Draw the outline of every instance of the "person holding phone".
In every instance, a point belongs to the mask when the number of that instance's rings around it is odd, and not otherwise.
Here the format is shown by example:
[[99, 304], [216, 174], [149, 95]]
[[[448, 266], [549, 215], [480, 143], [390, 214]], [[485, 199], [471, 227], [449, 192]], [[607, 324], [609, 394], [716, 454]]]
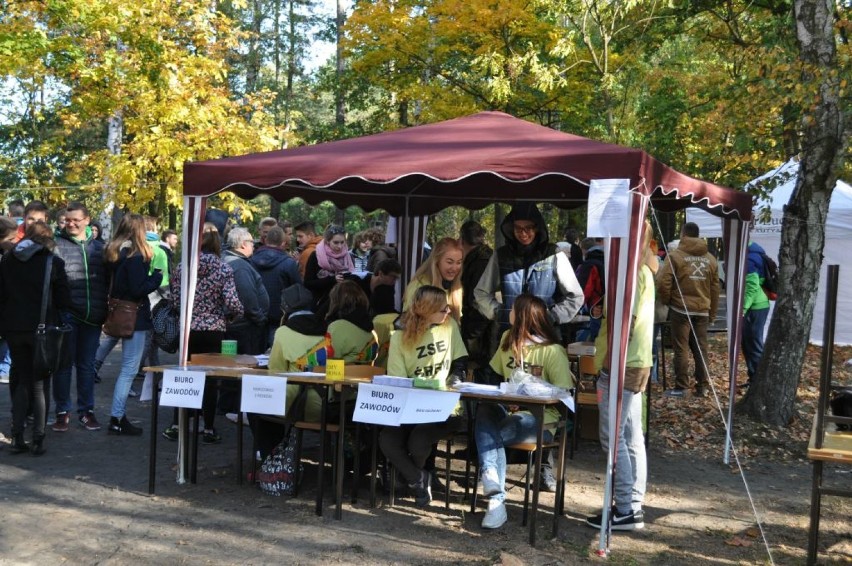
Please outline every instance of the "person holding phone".
[[329, 293], [334, 286], [349, 276], [354, 269], [354, 265], [346, 243], [345, 231], [342, 227], [332, 225], [327, 228], [321, 241], [308, 259], [305, 270], [304, 285], [313, 293], [318, 311], [324, 313], [327, 309], [327, 302]]

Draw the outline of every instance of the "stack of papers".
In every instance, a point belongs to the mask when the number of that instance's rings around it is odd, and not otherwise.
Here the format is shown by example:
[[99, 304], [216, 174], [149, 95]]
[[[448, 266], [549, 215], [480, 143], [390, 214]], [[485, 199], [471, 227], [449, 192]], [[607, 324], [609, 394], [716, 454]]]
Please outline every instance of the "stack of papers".
[[454, 387], [457, 391], [465, 393], [472, 393], [490, 395], [501, 395], [500, 387], [496, 386], [481, 384], [470, 382], [464, 382]]
[[413, 387], [414, 380], [409, 378], [385, 375], [377, 375], [372, 378], [372, 383], [376, 385], [384, 385], [402, 387], [410, 388]]
[[262, 354], [264, 355], [256, 355], [254, 356], [257, 361], [257, 366], [261, 368], [265, 368], [268, 367], [269, 357], [269, 355]]

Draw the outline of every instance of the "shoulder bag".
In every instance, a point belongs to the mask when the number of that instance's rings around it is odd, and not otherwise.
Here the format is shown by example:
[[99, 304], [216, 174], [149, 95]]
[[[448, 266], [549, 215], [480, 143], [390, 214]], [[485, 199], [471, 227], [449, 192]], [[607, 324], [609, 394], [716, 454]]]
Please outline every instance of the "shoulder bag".
[[107, 318], [103, 325], [103, 331], [106, 335], [118, 338], [128, 338], [132, 337], [135, 330], [137, 316], [141, 303], [125, 300], [113, 298], [111, 295], [114, 281], [118, 273], [117, 268], [110, 283]]
[[52, 253], [47, 258], [40, 314], [40, 322], [35, 332], [33, 370], [36, 378], [43, 379], [70, 365], [71, 360], [70, 343], [70, 334], [73, 330], [69, 324], [63, 323], [58, 326], [46, 324], [47, 310], [51, 295], [51, 287], [50, 282], [53, 260]]

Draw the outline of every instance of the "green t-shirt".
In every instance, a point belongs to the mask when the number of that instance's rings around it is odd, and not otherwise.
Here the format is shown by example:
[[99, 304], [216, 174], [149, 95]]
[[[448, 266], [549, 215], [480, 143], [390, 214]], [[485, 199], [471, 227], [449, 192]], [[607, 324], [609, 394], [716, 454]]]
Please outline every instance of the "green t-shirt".
[[375, 316], [373, 320], [374, 329], [377, 337], [378, 345], [378, 352], [374, 365], [379, 367], [386, 368], [388, 360], [388, 353], [391, 335], [394, 331], [394, 322], [399, 315], [395, 313], [388, 313]]
[[[626, 356], [626, 367], [633, 368], [648, 368], [653, 366], [653, 357], [652, 353], [655, 297], [655, 288], [654, 277], [647, 265], [642, 265], [638, 275], [633, 308], [631, 331], [628, 340]], [[602, 368], [607, 346], [607, 317], [604, 317], [598, 336], [595, 342], [596, 350], [595, 361], [598, 369]]]
[[328, 358], [341, 359], [349, 363], [362, 363], [367, 364], [372, 363], [375, 358], [377, 347], [376, 337], [373, 332], [369, 332], [346, 320], [337, 320], [329, 324], [328, 331], [331, 346], [328, 352]]
[[391, 336], [388, 359], [387, 374], [393, 376], [441, 380], [443, 388], [450, 373], [452, 361], [468, 355], [457, 324], [454, 319], [449, 318], [445, 323], [429, 328], [414, 347], [402, 345], [403, 331], [394, 332]]
[[163, 276], [161, 286], [168, 286], [169, 282], [169, 266], [168, 257], [164, 250], [159, 245], [155, 243], [148, 242], [149, 246], [153, 252], [153, 256], [150, 265], [150, 270], [149, 274], [154, 272], [155, 269], [161, 269]]
[[[542, 379], [556, 386], [566, 390], [571, 389], [574, 385], [574, 377], [571, 373], [566, 349], [559, 344], [544, 344], [529, 343], [523, 349], [523, 370], [529, 372], [532, 365], [542, 366]], [[513, 370], [521, 366], [521, 361], [515, 359], [514, 353], [510, 350], [503, 350], [501, 345], [496, 351], [490, 362], [490, 367], [497, 373], [503, 376], [504, 380], [509, 378]], [[545, 426], [549, 427], [558, 422], [560, 414], [557, 409], [550, 407], [545, 410]], [[500, 345], [511, 330], [506, 330], [501, 338]]]
[[[285, 326], [280, 326], [275, 334], [268, 365], [270, 372], [292, 372], [305, 371], [314, 364], [311, 362], [325, 361], [324, 352], [319, 359], [309, 353], [320, 347], [324, 349], [326, 342], [325, 336], [316, 336], [301, 334]], [[314, 422], [318, 422], [321, 411], [321, 399], [315, 391], [310, 390], [305, 403], [305, 419]], [[293, 402], [298, 395], [300, 386], [296, 384], [288, 384], [286, 398], [287, 411], [289, 412]]]

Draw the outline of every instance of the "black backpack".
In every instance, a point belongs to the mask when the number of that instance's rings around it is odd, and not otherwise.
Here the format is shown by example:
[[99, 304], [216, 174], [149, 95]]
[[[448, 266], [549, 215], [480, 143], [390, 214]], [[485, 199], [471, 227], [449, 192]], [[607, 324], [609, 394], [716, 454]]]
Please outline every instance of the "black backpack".
[[775, 261], [764, 252], [760, 253], [763, 262], [764, 280], [762, 286], [769, 300], [773, 301], [777, 299], [779, 287], [779, 280], [778, 267]]

